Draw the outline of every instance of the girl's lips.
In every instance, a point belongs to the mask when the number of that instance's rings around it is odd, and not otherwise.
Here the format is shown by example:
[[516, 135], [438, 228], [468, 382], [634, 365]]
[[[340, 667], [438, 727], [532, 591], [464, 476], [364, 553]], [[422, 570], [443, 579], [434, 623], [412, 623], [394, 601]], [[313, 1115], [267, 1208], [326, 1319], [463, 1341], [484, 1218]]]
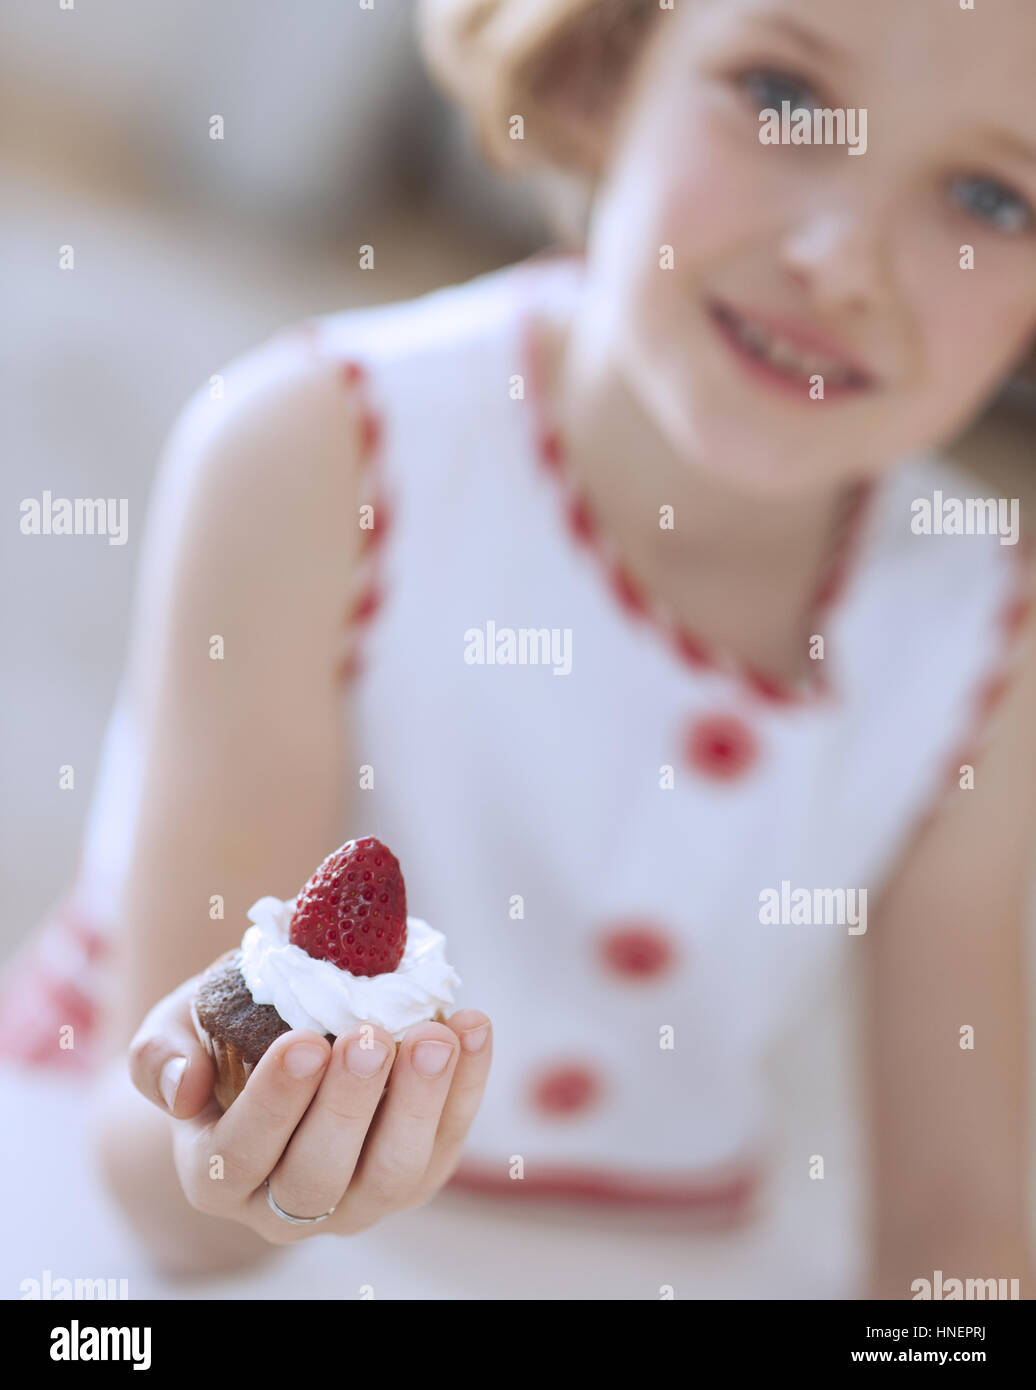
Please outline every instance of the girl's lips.
[[710, 319], [734, 357], [752, 378], [785, 395], [810, 404], [810, 376], [819, 375], [824, 378], [824, 399], [845, 398], [872, 387], [873, 379], [866, 371], [816, 335], [793, 326], [752, 315], [744, 315], [717, 301], [707, 307]]

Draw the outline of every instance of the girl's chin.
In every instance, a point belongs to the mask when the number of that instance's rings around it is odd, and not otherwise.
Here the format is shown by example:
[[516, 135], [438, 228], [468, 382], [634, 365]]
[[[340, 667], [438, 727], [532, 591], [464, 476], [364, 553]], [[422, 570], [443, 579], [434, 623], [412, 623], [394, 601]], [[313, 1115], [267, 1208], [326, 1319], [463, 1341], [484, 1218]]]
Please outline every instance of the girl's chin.
[[778, 501], [798, 496], [805, 497], [817, 492], [831, 480], [820, 471], [811, 475], [800, 473], [791, 474], [776, 468], [771, 471], [759, 471], [751, 474], [728, 470], [716, 474], [716, 480], [724, 485], [731, 492], [743, 497], [746, 501]]
[[832, 453], [824, 457], [816, 456], [814, 439], [809, 450], [775, 452], [770, 444], [760, 444], [758, 438], [732, 437], [727, 434], [719, 438], [703, 437], [686, 455], [688, 471], [692, 474], [711, 478], [731, 489], [753, 497], [776, 497], [806, 494], [831, 482], [832, 463], [840, 457], [837, 445], [832, 445]]
[[653, 378], [645, 402], [690, 475], [712, 479], [730, 489], [754, 498], [802, 496], [832, 484], [832, 472], [847, 461], [845, 435], [837, 430], [823, 430], [823, 422], [813, 415], [795, 425], [758, 409], [751, 401], [718, 390], [710, 397], [691, 385], [665, 380], [661, 374]]

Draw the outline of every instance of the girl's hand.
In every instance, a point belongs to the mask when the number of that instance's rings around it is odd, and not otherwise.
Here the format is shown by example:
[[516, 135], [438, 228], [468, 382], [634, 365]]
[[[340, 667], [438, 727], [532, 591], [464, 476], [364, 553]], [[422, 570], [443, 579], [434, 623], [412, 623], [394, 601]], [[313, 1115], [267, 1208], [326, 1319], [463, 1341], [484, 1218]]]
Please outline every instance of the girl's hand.
[[[491, 1060], [491, 1026], [485, 1014], [469, 1009], [457, 1011], [446, 1025], [427, 1021], [409, 1028], [397, 1053], [390, 1034], [374, 1027], [374, 1048], [359, 1046], [368, 1025], [359, 1025], [337, 1038], [333, 1047], [318, 1033], [290, 1030], [268, 1048], [230, 1109], [222, 1114], [213, 1096], [214, 1067], [192, 1028], [189, 1006], [197, 981], [189, 980], [151, 1009], [130, 1045], [130, 1071], [134, 1085], [147, 1099], [177, 1120], [173, 1130], [174, 1163], [186, 1198], [194, 1210], [243, 1223], [274, 1245], [289, 1244], [313, 1234], [354, 1234], [390, 1213], [423, 1204], [443, 1186], [459, 1162], [462, 1146], [482, 1096]], [[267, 1198], [265, 1179], [280, 1209], [298, 1217], [317, 1216], [334, 1208], [333, 1215], [313, 1225], [295, 1225], [276, 1215]]]

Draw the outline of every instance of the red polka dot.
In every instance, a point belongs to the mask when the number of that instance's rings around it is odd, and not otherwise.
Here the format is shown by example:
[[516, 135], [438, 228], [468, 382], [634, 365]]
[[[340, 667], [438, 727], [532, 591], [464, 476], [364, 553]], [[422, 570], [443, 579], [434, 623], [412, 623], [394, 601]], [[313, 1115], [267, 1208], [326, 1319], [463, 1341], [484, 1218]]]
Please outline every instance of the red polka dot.
[[732, 780], [745, 773], [756, 762], [759, 750], [756, 738], [751, 729], [742, 721], [732, 716], [723, 714], [699, 718], [692, 723], [686, 739], [686, 756], [691, 765], [703, 775], [716, 780]]
[[348, 362], [343, 364], [341, 369], [342, 379], [345, 385], [351, 388], [357, 386], [360, 382], [364, 380], [365, 374], [364, 369], [358, 363], [352, 362]]
[[583, 1064], [567, 1064], [546, 1070], [534, 1078], [531, 1089], [531, 1100], [534, 1107], [546, 1115], [562, 1117], [582, 1112], [593, 1106], [599, 1098], [602, 1088], [595, 1072]]
[[661, 928], [649, 923], [625, 923], [607, 931], [601, 938], [600, 949], [602, 960], [607, 969], [626, 978], [643, 980], [656, 979], [669, 971], [676, 961], [677, 951], [668, 934]]

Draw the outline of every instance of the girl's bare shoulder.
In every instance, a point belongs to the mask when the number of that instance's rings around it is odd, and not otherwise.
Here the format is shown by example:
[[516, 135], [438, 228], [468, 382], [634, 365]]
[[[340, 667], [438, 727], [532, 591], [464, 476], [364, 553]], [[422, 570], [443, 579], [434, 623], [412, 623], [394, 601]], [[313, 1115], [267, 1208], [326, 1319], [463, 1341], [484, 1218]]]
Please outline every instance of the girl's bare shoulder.
[[[232, 635], [241, 658], [223, 681], [229, 691], [241, 682], [253, 689], [269, 644], [328, 683], [338, 633], [351, 596], [362, 536], [359, 524], [360, 401], [343, 380], [339, 362], [314, 354], [302, 334], [283, 333], [241, 356], [211, 377], [184, 406], [166, 441], [150, 503], [137, 597], [130, 667], [134, 697], [145, 710], [159, 702], [170, 670], [188, 669], [202, 632]], [[188, 704], [203, 698], [191, 688], [183, 695]]]
[[[155, 509], [164, 511], [166, 521], [179, 514], [204, 532], [218, 530], [225, 544], [258, 542], [282, 555], [296, 545], [310, 548], [329, 536], [324, 528], [327, 507], [333, 508], [340, 525], [344, 507], [354, 496], [360, 452], [360, 403], [356, 392], [350, 390], [339, 361], [313, 351], [304, 332], [287, 330], [244, 354], [213, 375], [186, 404], [172, 428], [162, 458]], [[338, 554], [345, 539], [340, 528], [333, 539]]]

